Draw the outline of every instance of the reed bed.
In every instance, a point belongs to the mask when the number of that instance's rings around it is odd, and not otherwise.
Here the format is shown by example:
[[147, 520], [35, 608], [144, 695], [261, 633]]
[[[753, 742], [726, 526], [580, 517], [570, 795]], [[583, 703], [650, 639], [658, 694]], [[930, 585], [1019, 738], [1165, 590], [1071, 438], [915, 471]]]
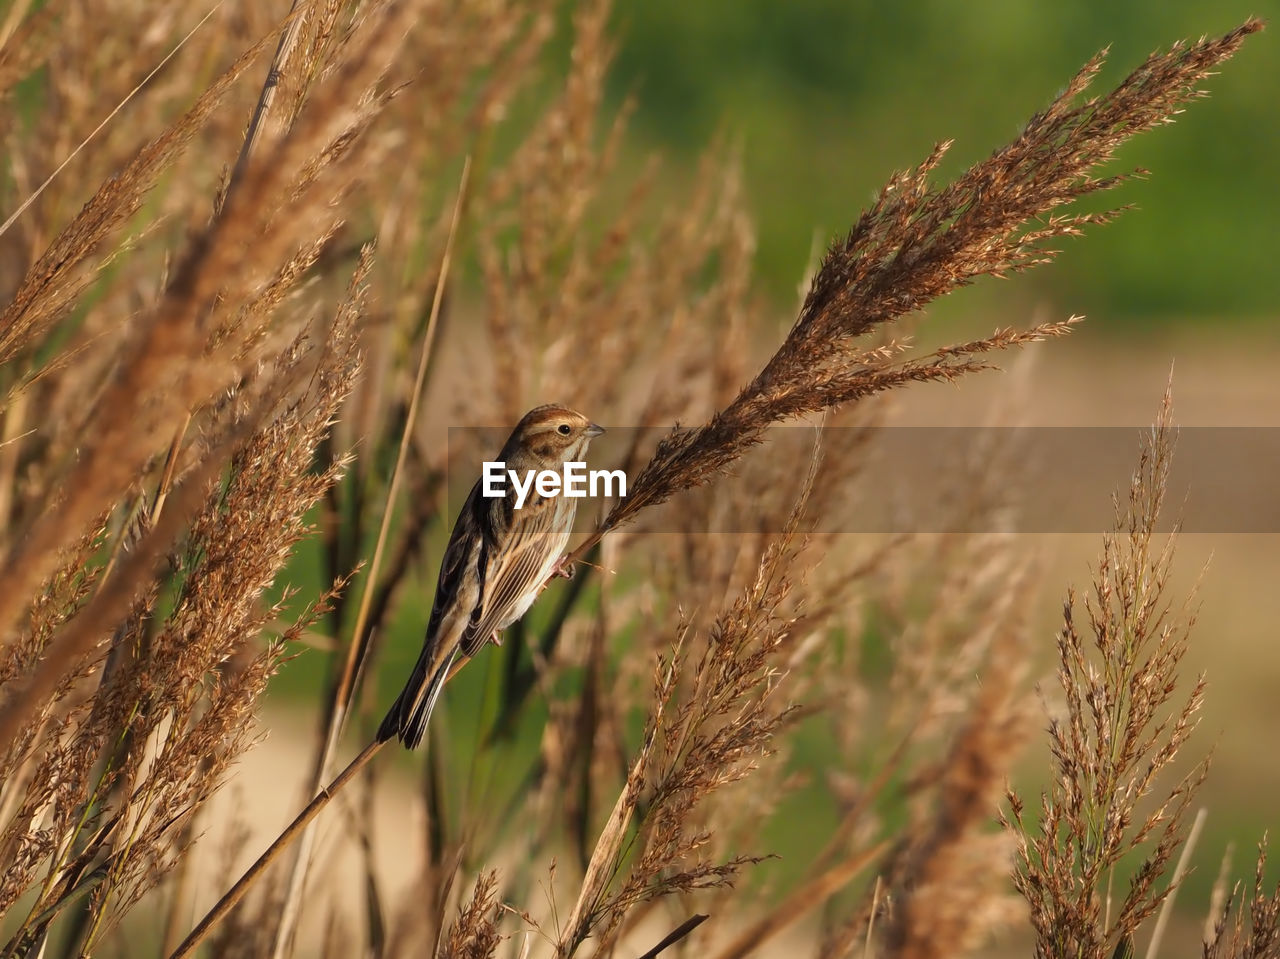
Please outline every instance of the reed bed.
[[[1171, 120], [1262, 23], [1154, 54], [1110, 92], [1088, 95], [1103, 58], [1092, 59], [1015, 139], [947, 184], [935, 182], [945, 142], [915, 168], [896, 174], [820, 262], [782, 344], [760, 355], [770, 312], [752, 291], [753, 232], [730, 150], [711, 148], [689, 195], [667, 210], [654, 204], [653, 172], [619, 185], [628, 107], [609, 113], [602, 89], [613, 46], [607, 1], [574, 5], [568, 68], [558, 80], [545, 55], [561, 6], [547, 1], [298, 0], [288, 12], [231, 0], [211, 7], [86, 0], [12, 5], [0, 32], [0, 125], [8, 150], [0, 232], [0, 634], [0, 956], [443, 956], [791, 954], [918, 957], [978, 954], [1001, 929], [1029, 928], [1038, 956], [1123, 957], [1153, 937], [1207, 761], [1175, 781], [1168, 767], [1191, 740], [1204, 686], [1178, 674], [1194, 618], [1165, 598], [1173, 547], [1155, 537], [1174, 442], [1167, 396], [1083, 601], [1069, 593], [1057, 642], [1059, 697], [1048, 730], [1052, 767], [1039, 797], [1006, 789], [1013, 763], [1042, 720], [1033, 692], [1035, 573], [1009, 536], [1000, 456], [955, 471], [956, 509], [979, 534], [853, 538], [818, 531], [815, 518], [841, 515], [876, 462], [870, 441], [771, 457], [773, 425], [882, 423], [886, 393], [987, 371], [1004, 351], [1070, 333], [1074, 316], [923, 351], [908, 336], [927, 303], [972, 282], [1050, 263], [1059, 243], [1115, 216], [1070, 206], [1129, 179], [1106, 169], [1128, 138]], [[603, 423], [641, 427], [622, 453], [630, 495], [602, 509], [573, 555], [584, 563], [494, 650], [497, 704], [473, 724], [443, 707], [410, 792], [369, 745], [389, 688], [387, 636], [420, 606], [448, 514], [449, 425], [507, 424], [544, 400], [567, 402]], [[206, 815], [217, 790], [275, 788], [240, 778], [237, 761], [265, 735], [259, 710], [275, 679], [302, 657], [324, 662], [306, 796], [313, 805], [218, 906], [196, 870], [243, 858], [242, 823]], [[1202, 951], [1213, 958], [1280, 955], [1280, 890], [1266, 890], [1264, 843], [1250, 887], [1222, 882]], [[784, 883], [766, 833], [816, 787], [837, 810], [835, 828]], [[802, 734], [830, 743], [820, 783], [802, 782], [790, 761]], [[399, 837], [411, 883], [394, 883], [374, 852], [387, 832]], [[330, 869], [336, 830], [355, 848], [355, 871]], [[723, 516], [751, 517], [751, 530], [732, 535], [708, 533]], [[310, 540], [320, 573], [300, 576], [292, 558]], [[387, 792], [404, 806], [392, 823], [377, 813]], [[483, 768], [494, 788], [467, 792]], [[645, 529], [663, 503], [663, 532]]]

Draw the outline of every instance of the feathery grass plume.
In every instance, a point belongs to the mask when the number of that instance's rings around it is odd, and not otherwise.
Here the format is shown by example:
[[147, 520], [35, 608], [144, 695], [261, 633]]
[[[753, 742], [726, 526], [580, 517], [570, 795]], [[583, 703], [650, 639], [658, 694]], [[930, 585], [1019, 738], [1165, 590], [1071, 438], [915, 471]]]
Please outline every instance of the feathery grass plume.
[[[1034, 566], [1001, 530], [1008, 521], [1007, 478], [983, 459], [943, 467], [965, 495], [951, 498], [949, 508], [960, 526], [993, 532], [887, 538], [853, 553], [846, 535], [813, 535], [824, 559], [806, 578], [805, 610], [831, 620], [785, 659], [787, 694], [805, 703], [801, 715], [827, 732], [830, 744], [803, 797], [780, 798], [777, 816], [798, 815], [818, 790], [835, 808], [835, 823], [812, 848], [791, 848], [786, 857], [798, 875], [786, 889], [765, 883], [759, 891], [739, 892], [722, 909], [740, 908], [744, 898], [759, 902], [750, 922], [707, 952], [719, 959], [743, 957], [819, 912], [815, 955], [835, 958], [869, 941], [888, 954], [924, 955], [974, 942], [1011, 919], [1010, 897], [999, 895], [1008, 868], [1007, 841], [992, 833], [1000, 787], [1022, 744], [1028, 695], [1022, 686], [1029, 650], [1022, 639], [1034, 596]], [[865, 469], [876, 470], [874, 441], [848, 444]], [[766, 775], [748, 799], [748, 810], [775, 789], [779, 774]], [[823, 484], [823, 468], [814, 495], [843, 493]], [[821, 509], [836, 509], [844, 497], [836, 496]], [[721, 821], [734, 815], [727, 805]]]
[[[122, 835], [107, 843], [130, 851], [128, 856], [114, 863], [96, 890], [83, 934], [115, 921], [102, 922], [108, 893], [116, 897], [110, 912], [118, 919], [183, 851], [166, 832], [206, 798], [231, 759], [250, 744], [248, 714], [274, 667], [275, 655], [237, 666], [205, 698], [200, 678], [209, 669], [227, 672], [229, 659], [244, 659], [246, 644], [284, 609], [257, 610], [258, 593], [272, 580], [303, 531], [298, 519], [338, 473], [308, 475], [314, 448], [355, 372], [351, 328], [358, 310], [346, 309], [332, 322], [327, 339], [308, 351], [299, 343], [277, 361], [274, 376], [259, 376], [256, 389], [246, 383], [244, 399], [224, 405], [231, 416], [206, 423], [201, 445], [211, 451], [244, 443], [246, 427], [256, 431], [265, 412], [275, 421], [232, 458], [233, 483], [192, 525], [184, 560], [171, 560], [182, 586], [166, 627], [151, 622], [158, 588], [151, 584], [115, 637], [99, 690], [64, 750], [49, 753], [68, 795], [89, 797], [71, 815], [92, 822], [107, 809], [123, 809]], [[63, 872], [66, 862], [87, 853], [77, 842], [60, 850], [49, 876]], [[91, 784], [84, 785], [90, 763], [106, 762]], [[146, 554], [144, 539], [129, 560], [136, 570]], [[129, 586], [115, 577], [108, 588], [127, 597]], [[53, 836], [72, 825], [68, 820], [48, 831]], [[201, 469], [217, 468], [222, 461], [215, 455]], [[297, 636], [303, 626], [286, 630], [286, 638]], [[92, 640], [92, 624], [80, 634]]]
[[89, 259], [119, 227], [136, 214], [165, 171], [186, 149], [237, 80], [274, 38], [269, 35], [247, 50], [209, 87], [180, 119], [142, 147], [126, 166], [102, 182], [101, 186], [28, 271], [0, 314], [0, 362], [5, 362], [27, 348], [80, 299], [106, 263], [94, 263]]
[[496, 924], [502, 909], [497, 897], [497, 876], [493, 871], [478, 876], [471, 896], [450, 926], [437, 954], [443, 959], [485, 959], [493, 955], [502, 938], [498, 932]]
[[[683, 498], [668, 517], [681, 531], [612, 536], [601, 545], [600, 566], [609, 570], [635, 569], [649, 581], [642, 589], [617, 586], [607, 577], [598, 594], [574, 592], [583, 580], [575, 579], [560, 596], [548, 623], [538, 631], [531, 662], [505, 686], [494, 735], [505, 739], [532, 689], [550, 710], [539, 745], [539, 765], [515, 797], [535, 809], [542, 843], [559, 835], [571, 839], [579, 864], [585, 868], [595, 836], [593, 809], [598, 797], [613, 795], [620, 772], [628, 767], [627, 731], [650, 707], [649, 663], [668, 652], [670, 638], [657, 624], [676, 617], [691, 636], [706, 636], [720, 610], [753, 584], [761, 556], [787, 523], [794, 504], [792, 464], [811, 454], [814, 432], [796, 428], [785, 446], [795, 456], [748, 457], [737, 475], [722, 486], [718, 498]], [[725, 516], [745, 516], [749, 510], [759, 529], [740, 535], [708, 535]], [[824, 607], [823, 598], [805, 582], [793, 589], [789, 605]], [[723, 847], [728, 823], [746, 821], [739, 808], [717, 828], [715, 845]], [[628, 655], [618, 655], [616, 638], [634, 633]], [[566, 697], [560, 677], [567, 674], [582, 677]], [[736, 795], [732, 801], [739, 806], [767, 797]], [[842, 468], [843, 460], [825, 465], [819, 475]], [[813, 498], [814, 512], [828, 508], [828, 500]], [[792, 695], [802, 695], [803, 683], [793, 676]], [[839, 589], [824, 597], [834, 601]], [[574, 606], [587, 602], [580, 614]]]
[[[1280, 882], [1268, 897], [1264, 885], [1268, 848], [1267, 837], [1259, 843], [1252, 894], [1246, 906], [1236, 901], [1241, 889], [1238, 882], [1222, 906], [1210, 918], [1210, 926], [1206, 931], [1202, 954], [1205, 959], [1269, 959], [1280, 954]], [[1248, 911], [1248, 930], [1245, 929], [1245, 915]]]
[[[67, 744], [47, 754], [63, 778], [62, 789], [78, 802], [105, 732], [127, 736], [134, 747], [116, 759], [81, 806], [71, 805], [36, 833], [53, 840], [56, 850], [37, 903], [10, 943], [11, 950], [43, 934], [50, 920], [92, 880], [89, 912], [81, 948], [89, 951], [189, 849], [175, 842], [176, 829], [213, 793], [229, 764], [255, 740], [251, 715], [285, 646], [326, 609], [323, 596], [273, 643], [254, 651], [253, 640], [286, 612], [289, 596], [264, 608], [259, 600], [307, 529], [302, 516], [337, 477], [338, 468], [312, 473], [313, 455], [356, 371], [353, 326], [360, 312], [355, 298], [329, 326], [328, 338], [309, 350], [301, 343], [279, 359], [268, 422], [259, 427], [261, 413], [247, 412], [257, 432], [232, 458], [230, 482], [214, 489], [191, 526], [185, 548], [172, 559], [180, 582], [172, 611], [159, 626], [138, 622], [124, 639], [140, 647], [130, 659], [105, 676], [88, 714], [70, 727]], [[36, 824], [42, 799], [36, 795], [14, 820]], [[57, 839], [93, 829], [102, 822], [92, 842], [73, 845]], [[186, 512], [177, 501], [166, 515], [185, 518]], [[29, 882], [45, 857], [39, 854], [27, 872]], [[36, 851], [49, 847], [33, 842], [29, 826], [26, 844]], [[356, 297], [367, 262], [352, 291]], [[35, 785], [58, 779], [35, 777]]]
[[[349, 324], [337, 324], [319, 362], [288, 342], [302, 326], [295, 321], [271, 342], [260, 341], [248, 351], [231, 336], [224, 339], [236, 353], [188, 355], [186, 361], [234, 366], [227, 379], [240, 382], [233, 402], [216, 402], [200, 421], [200, 436], [182, 455], [177, 475], [193, 474], [170, 498], [170, 509], [160, 524], [132, 548], [102, 603], [85, 610], [106, 614], [92, 625], [82, 614], [36, 650], [43, 660], [24, 669], [52, 691], [58, 726], [41, 725], [42, 738], [27, 740], [27, 765], [38, 759], [42, 764], [23, 805], [5, 822], [7, 836], [20, 838], [25, 847], [11, 862], [19, 866], [30, 850], [47, 875], [26, 921], [14, 932], [11, 948], [37, 947], [54, 917], [76, 896], [92, 889], [92, 901], [68, 948], [88, 948], [150, 887], [181, 849], [175, 842], [176, 828], [217, 782], [228, 761], [246, 747], [252, 726], [246, 721], [277, 656], [265, 655], [235, 668], [219, 665], [227, 658], [215, 637], [220, 621], [242, 647], [276, 610], [254, 611], [247, 625], [226, 604], [237, 596], [255, 608], [264, 580], [256, 579], [253, 546], [268, 550], [262, 557], [273, 576], [299, 532], [289, 523], [290, 508], [299, 516], [309, 506], [310, 486], [304, 481], [286, 489], [261, 481], [247, 499], [232, 505], [270, 528], [232, 544], [239, 552], [227, 590], [200, 603], [200, 622], [175, 646], [155, 647], [157, 625], [149, 621], [150, 598], [135, 607], [118, 645], [147, 650], [103, 680], [87, 709], [65, 701], [97, 663], [93, 656], [76, 664], [76, 657], [96, 641], [113, 605], [124, 613], [135, 588], [154, 598], [153, 561], [206, 499], [205, 487], [226, 460], [266, 419], [284, 415], [273, 412], [311, 376], [313, 388], [334, 388], [326, 363], [348, 384], [350, 348], [340, 344]], [[165, 161], [197, 130], [247, 59], [246, 55], [201, 98], [187, 116], [153, 141], [124, 173], [110, 180], [63, 236], [72, 246], [49, 253], [59, 263], [92, 253], [97, 241], [79, 227], [130, 216]], [[129, 378], [94, 358], [94, 364], [115, 378], [114, 390], [81, 390], [77, 405], [92, 412], [71, 421], [55, 418], [41, 422], [43, 429], [91, 437], [109, 424], [132, 443], [107, 444], [127, 465], [131, 448], [149, 459], [151, 452], [136, 444], [140, 433], [146, 443], [146, 419], [161, 398], [174, 401], [144, 375], [122, 394], [118, 386]], [[46, 312], [62, 281], [36, 270], [31, 274], [47, 284], [41, 288], [27, 286], [30, 302]], [[293, 428], [270, 442], [307, 443], [312, 433], [303, 426], [309, 408], [298, 407]], [[193, 570], [207, 569], [214, 530], [197, 528], [187, 550], [205, 551]], [[345, 386], [314, 400], [330, 406], [315, 420], [322, 432]], [[76, 372], [73, 350], [39, 372], [47, 383], [49, 370]], [[31, 873], [17, 868], [7, 874], [6, 896], [32, 880]], [[33, 687], [17, 681], [6, 688], [9, 712]], [[212, 668], [225, 675], [202, 698], [200, 677]], [[297, 468], [309, 474], [312, 449], [294, 447]], [[100, 753], [111, 757], [104, 771], [89, 782], [89, 767]], [[289, 474], [283, 462], [264, 460], [273, 481]], [[151, 267], [138, 255], [120, 271], [127, 278], [130, 265], [142, 275]], [[26, 412], [11, 402], [6, 410], [6, 428]], [[57, 517], [57, 501], [46, 514], [73, 530], [76, 518]], [[145, 334], [123, 351], [124, 368], [138, 357], [128, 355]], [[58, 377], [71, 393], [75, 391], [75, 376]], [[116, 474], [132, 486], [139, 479], [120, 469]], [[223, 302], [236, 300], [235, 290], [223, 286]], [[166, 661], [164, 651], [183, 653], [181, 661]], [[38, 791], [55, 784], [56, 796], [43, 797]], [[160, 359], [176, 365], [177, 357], [159, 350]], [[148, 303], [142, 329], [157, 311]], [[252, 463], [234, 467], [242, 475], [253, 472]], [[45, 498], [52, 481], [32, 490]], [[101, 483], [100, 471], [79, 474]], [[5, 808], [13, 809], [17, 793], [9, 793]], [[93, 575], [95, 566], [82, 566], [81, 576]], [[304, 215], [297, 225], [305, 232], [309, 220]], [[170, 293], [181, 290], [181, 271]], [[56, 454], [59, 448], [51, 443], [42, 452]], [[129, 415], [131, 409], [142, 411], [142, 421]], [[75, 608], [58, 614], [69, 620]], [[17, 304], [26, 302], [20, 289]]]
[[1071, 214], [1053, 212], [1070, 202], [1125, 181], [1124, 175], [1095, 178], [1094, 171], [1114, 158], [1115, 149], [1131, 136], [1172, 119], [1183, 102], [1201, 95], [1196, 86], [1263, 24], [1253, 18], [1226, 35], [1154, 54], [1109, 94], [1076, 103], [1102, 65], [1102, 54], [1089, 61], [1045, 111], [1033, 117], [1021, 135], [945, 187], [931, 186], [930, 179], [948, 145], [942, 144], [917, 168], [894, 176], [845, 238], [830, 248], [810, 287], [799, 316], [784, 343], [736, 399], [699, 428], [680, 430], [665, 440], [601, 527], [608, 531], [681, 490], [707, 482], [761, 438], [770, 424], [854, 401], [913, 382], [946, 381], [988, 367], [981, 355], [1067, 333], [1072, 321], [1045, 323], [1024, 331], [998, 330], [983, 340], [939, 349], [921, 357], [902, 359], [903, 343], [875, 349], [855, 347], [851, 341], [983, 276], [1000, 276], [1051, 261], [1056, 251], [1045, 244], [1109, 220], [1118, 212]]
[[[54, 552], [96, 512], [134, 483], [159, 444], [172, 435], [193, 408], [235, 383], [241, 374], [283, 347], [297, 335], [298, 320], [266, 339], [261, 325], [246, 318], [233, 330], [217, 316], [214, 309], [255, 299], [261, 276], [255, 265], [295, 261], [299, 236], [328, 229], [336, 217], [329, 205], [350, 188], [364, 141], [357, 135], [377, 112], [378, 97], [352, 109], [343, 103], [346, 89], [369, 90], [386, 74], [385, 55], [394, 51], [401, 38], [397, 26], [409, 14], [397, 7], [360, 35], [373, 50], [360, 46], [328, 80], [328, 94], [298, 123], [266, 162], [254, 163], [222, 213], [192, 245], [156, 308], [137, 321], [131, 347], [100, 400], [82, 438], [82, 456], [68, 471], [60, 487], [65, 491], [56, 511], [46, 510], [10, 549], [0, 570], [12, 575], [15, 591], [0, 598], [0, 628], [13, 620], [22, 597], [47, 575]], [[10, 731], [51, 677], [38, 671], [28, 689], [16, 692], [0, 711], [0, 729]]]
[[609, 953], [625, 918], [635, 906], [659, 897], [732, 883], [741, 866], [761, 860], [748, 852], [717, 863], [703, 855], [710, 833], [693, 818], [698, 805], [714, 792], [745, 777], [768, 751], [770, 739], [792, 710], [776, 695], [780, 657], [803, 632], [820, 626], [799, 615], [781, 615], [805, 542], [799, 528], [812, 482], [811, 472], [783, 529], [760, 557], [754, 579], [700, 639], [686, 623], [681, 628], [669, 657], [660, 657], [655, 672], [653, 706], [641, 747], [590, 859], [578, 898], [557, 936], [557, 956], [572, 956], [589, 935], [599, 935], [598, 951]]
[[[1185, 812], [1208, 770], [1207, 756], [1170, 787], [1161, 778], [1196, 726], [1204, 685], [1202, 676], [1182, 698], [1178, 686], [1178, 671], [1195, 617], [1189, 601], [1178, 611], [1164, 595], [1173, 559], [1173, 538], [1157, 544], [1155, 527], [1165, 497], [1174, 441], [1168, 393], [1155, 426], [1144, 441], [1125, 503], [1116, 498], [1116, 526], [1104, 539], [1090, 595], [1085, 598], [1086, 633], [1076, 625], [1077, 597], [1071, 590], [1064, 606], [1064, 625], [1058, 636], [1058, 680], [1065, 698], [1064, 715], [1052, 718], [1049, 729], [1054, 768], [1051, 786], [1041, 795], [1038, 824], [1023, 821], [1023, 796], [1010, 790], [1008, 824], [1018, 845], [1014, 884], [1030, 905], [1038, 956], [1077, 955], [1105, 959], [1156, 911], [1171, 889], [1155, 887], [1181, 842]], [[1128, 888], [1115, 910], [1108, 907], [1108, 889], [1112, 870], [1128, 876]]]

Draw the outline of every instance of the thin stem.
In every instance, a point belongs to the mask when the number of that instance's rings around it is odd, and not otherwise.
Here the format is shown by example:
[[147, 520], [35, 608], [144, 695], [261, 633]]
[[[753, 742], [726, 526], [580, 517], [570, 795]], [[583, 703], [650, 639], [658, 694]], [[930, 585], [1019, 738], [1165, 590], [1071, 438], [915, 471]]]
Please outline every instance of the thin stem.
[[[469, 157], [464, 163], [436, 286], [427, 328], [422, 345], [415, 381], [395, 463], [388, 487], [375, 549], [365, 578], [360, 605], [342, 671], [333, 693], [325, 737], [314, 768], [310, 791], [315, 793], [327, 774], [348, 714], [356, 679], [363, 665], [369, 644], [366, 628], [414, 425], [431, 355], [451, 262], [454, 242], [466, 195], [470, 166]], [[307, 830], [294, 857], [272, 952], [273, 959], [282, 959], [296, 927], [314, 836], [313, 830]]]
[[1173, 910], [1174, 901], [1182, 879], [1187, 869], [1191, 854], [1197, 842], [1208, 811], [1202, 807], [1197, 813], [1183, 846], [1170, 883], [1168, 891], [1158, 916], [1147, 951], [1146, 959], [1156, 959], [1167, 925]]
[[290, 21], [280, 40], [264, 83], [252, 118], [225, 193], [223, 203], [237, 183], [241, 180], [249, 161], [259, 142], [266, 118], [274, 101], [282, 74], [299, 36], [304, 17], [300, 15], [298, 0], [294, 0], [289, 15]]
[[251, 886], [276, 859], [279, 855], [318, 815], [328, 804], [372, 759], [385, 743], [375, 741], [367, 745], [329, 785], [320, 791], [268, 848], [221, 898], [171, 955], [168, 959], [182, 959], [188, 957], [222, 919], [240, 902]]
[[745, 930], [734, 940], [717, 954], [717, 959], [738, 959], [751, 953], [764, 941], [799, 920], [810, 911], [825, 902], [832, 895], [849, 882], [889, 846], [886, 840], [835, 866], [796, 889], [775, 908]]
[[706, 914], [695, 914], [670, 933], [651, 949], [639, 957], [639, 959], [655, 959], [667, 948], [685, 938], [710, 917]]
[[[299, 10], [298, 0], [294, 0], [288, 19], [288, 24], [277, 47], [241, 149], [227, 186], [217, 207], [216, 215], [220, 215], [232, 191], [243, 178], [249, 160], [259, 141], [263, 124], [272, 104], [282, 71], [296, 43], [304, 18]], [[192, 417], [189, 410], [175, 433], [168, 450], [162, 475], [147, 519], [153, 523], [162, 510], [171, 485], [179, 453]], [[209, 15], [221, 5], [220, 0]]]
[[222, 0], [218, 0], [201, 19], [140, 82], [133, 87], [96, 127], [75, 147], [36, 189], [25, 199], [0, 227], [1, 237], [13, 224], [42, 194], [72, 161], [116, 116], [169, 62], [205, 24], [222, 5]]

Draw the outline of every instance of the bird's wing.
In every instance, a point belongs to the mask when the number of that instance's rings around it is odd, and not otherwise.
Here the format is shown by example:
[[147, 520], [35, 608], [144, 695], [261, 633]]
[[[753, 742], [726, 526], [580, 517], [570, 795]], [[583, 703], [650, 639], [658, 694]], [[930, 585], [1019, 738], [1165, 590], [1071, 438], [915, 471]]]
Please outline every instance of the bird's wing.
[[488, 545], [476, 513], [479, 483], [465, 502], [452, 531], [441, 564], [433, 606], [419, 658], [404, 688], [384, 719], [377, 734], [380, 742], [397, 735], [409, 748], [416, 748], [423, 736], [433, 707], [448, 677], [449, 667], [457, 658], [462, 637], [478, 615]]
[[492, 545], [478, 521], [477, 507], [480, 494], [480, 482], [471, 491], [455, 523], [441, 564], [433, 606], [428, 623], [424, 644], [431, 651], [430, 660], [436, 664], [456, 647], [462, 634], [480, 615], [481, 598], [484, 593], [488, 553]]
[[547, 565], [558, 558], [565, 536], [556, 530], [556, 502], [546, 502], [545, 507], [529, 513], [521, 512], [507, 529], [504, 543], [490, 554], [489, 569], [485, 572], [478, 617], [474, 617], [462, 640], [462, 648], [465, 656], [474, 656], [494, 631], [505, 628], [521, 613], [521, 599], [536, 593], [546, 575]]

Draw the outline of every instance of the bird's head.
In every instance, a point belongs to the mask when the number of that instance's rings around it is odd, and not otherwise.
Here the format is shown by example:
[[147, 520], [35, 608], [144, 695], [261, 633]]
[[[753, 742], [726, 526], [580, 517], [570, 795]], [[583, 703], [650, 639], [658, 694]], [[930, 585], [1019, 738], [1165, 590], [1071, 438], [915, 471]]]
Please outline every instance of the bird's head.
[[521, 419], [508, 440], [504, 451], [507, 459], [528, 458], [543, 463], [560, 463], [580, 460], [584, 457], [590, 441], [604, 432], [603, 428], [593, 423], [581, 413], [561, 405], [551, 404], [534, 408]]

